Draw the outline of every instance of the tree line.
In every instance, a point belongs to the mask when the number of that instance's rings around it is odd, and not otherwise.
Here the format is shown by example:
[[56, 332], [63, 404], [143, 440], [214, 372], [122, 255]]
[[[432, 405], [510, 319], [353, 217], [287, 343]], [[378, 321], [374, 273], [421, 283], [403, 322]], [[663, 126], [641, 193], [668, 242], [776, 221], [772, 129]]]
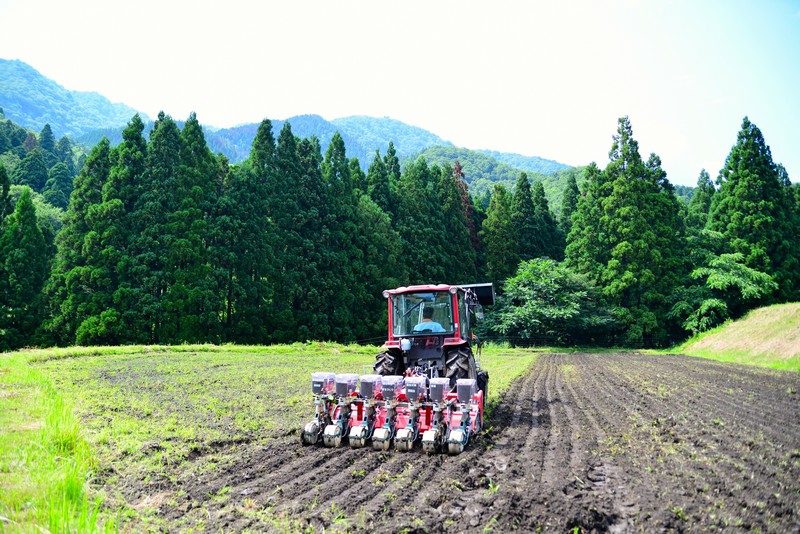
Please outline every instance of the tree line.
[[[318, 139], [295, 137], [287, 121], [276, 135], [269, 120], [260, 123], [248, 159], [236, 166], [211, 151], [194, 113], [181, 127], [162, 112], [146, 140], [142, 120], [134, 115], [116, 147], [103, 138], [79, 164], [56, 234], [36, 210], [38, 195], [55, 204], [57, 196], [22, 163], [38, 148], [17, 149], [18, 160], [9, 174], [0, 162], [0, 350], [32, 345], [213, 342], [266, 343], [303, 340], [380, 341], [385, 334], [386, 306], [380, 291], [400, 284], [494, 282], [502, 294], [485, 327], [489, 337], [541, 338], [564, 343], [664, 344], [706, 329], [764, 303], [798, 299], [799, 198], [784, 169], [774, 163], [759, 130], [746, 119], [716, 183], [703, 171], [688, 206], [677, 198], [656, 154], [642, 160], [627, 117], [620, 120], [605, 170], [592, 163], [583, 170], [582, 188], [572, 172], [562, 195], [559, 218], [554, 217], [541, 183], [521, 173], [512, 191], [500, 184], [478, 198], [470, 194], [461, 164], [430, 165], [421, 157], [401, 167], [393, 143], [375, 156], [365, 173], [356, 158], [348, 158], [342, 137], [336, 134], [323, 155]], [[16, 204], [11, 202], [13, 188], [19, 192]]]

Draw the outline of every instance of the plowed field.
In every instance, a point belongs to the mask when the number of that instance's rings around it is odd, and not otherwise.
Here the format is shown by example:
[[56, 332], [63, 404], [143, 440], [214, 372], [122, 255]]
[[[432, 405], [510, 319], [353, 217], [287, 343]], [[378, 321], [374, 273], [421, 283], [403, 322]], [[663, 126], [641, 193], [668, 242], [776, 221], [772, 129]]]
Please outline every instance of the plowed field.
[[617, 353], [611, 354], [542, 354], [524, 377], [516, 381], [494, 407], [491, 427], [458, 456], [427, 456], [419, 450], [405, 453], [300, 446], [297, 434], [276, 438], [269, 446], [229, 445], [238, 451], [232, 462], [210, 474], [189, 468], [163, 486], [170, 503], [150, 503], [167, 523], [177, 528], [197, 527], [213, 530], [284, 530], [410, 532], [554, 531], [599, 532], [707, 531], [719, 528], [731, 531], [798, 532], [800, 522], [800, 374], [771, 371], [680, 356]]

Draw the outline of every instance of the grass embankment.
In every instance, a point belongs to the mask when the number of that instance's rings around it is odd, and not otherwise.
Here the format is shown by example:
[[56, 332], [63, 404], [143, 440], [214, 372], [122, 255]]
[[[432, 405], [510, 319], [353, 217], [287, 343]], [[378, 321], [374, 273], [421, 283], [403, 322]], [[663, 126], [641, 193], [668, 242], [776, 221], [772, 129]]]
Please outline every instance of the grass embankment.
[[766, 307], [754, 310], [741, 319], [731, 322], [699, 335], [670, 351], [695, 356], [723, 361], [754, 365], [786, 370], [800, 371], [800, 302]]
[[[221, 468], [244, 448], [291, 435], [311, 416], [310, 372], [321, 371], [369, 373], [378, 348], [317, 343], [278, 346], [173, 346], [96, 347], [23, 351], [0, 356], [0, 399], [9, 409], [2, 410], [0, 437], [0, 517], [0, 529], [27, 531], [42, 527], [58, 531], [88, 531], [128, 524], [158, 528], [166, 527], [155, 512], [159, 505], [181, 495], [149, 491], [154, 487], [169, 487], [186, 476], [186, 470], [208, 472]], [[480, 364], [490, 372], [490, 408], [516, 377], [523, 373], [536, 358], [535, 352], [492, 346], [484, 348]], [[105, 512], [99, 519], [95, 512], [100, 502]]]

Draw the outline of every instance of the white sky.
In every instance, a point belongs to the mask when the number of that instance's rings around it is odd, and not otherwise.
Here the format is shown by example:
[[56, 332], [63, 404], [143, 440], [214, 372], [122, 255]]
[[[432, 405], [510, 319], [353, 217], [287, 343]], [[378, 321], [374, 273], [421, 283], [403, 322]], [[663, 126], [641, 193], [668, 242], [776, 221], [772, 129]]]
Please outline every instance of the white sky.
[[0, 0], [0, 57], [24, 61], [70, 90], [94, 91], [155, 117], [161, 109], [180, 120], [195, 110], [201, 123], [220, 127], [313, 113], [331, 119], [352, 115], [387, 116], [430, 131], [459, 146], [535, 155], [578, 166], [594, 160], [604, 168], [618, 116], [629, 115], [643, 158], [656, 151], [672, 183], [694, 185], [702, 167], [716, 178], [746, 114], [762, 131], [776, 161], [784, 164], [794, 182], [800, 181], [800, 0], [573, 1], [339, 0], [280, 1], [86, 0]]

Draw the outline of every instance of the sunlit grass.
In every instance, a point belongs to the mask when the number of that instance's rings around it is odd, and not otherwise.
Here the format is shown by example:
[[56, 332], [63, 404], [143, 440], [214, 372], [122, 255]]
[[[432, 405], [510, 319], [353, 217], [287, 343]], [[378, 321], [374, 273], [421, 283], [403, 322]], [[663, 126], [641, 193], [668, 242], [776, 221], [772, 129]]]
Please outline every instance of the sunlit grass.
[[103, 528], [112, 528], [114, 522], [98, 523], [99, 501], [90, 500], [86, 485], [86, 478], [94, 463], [90, 448], [80, 432], [80, 426], [70, 406], [44, 373], [28, 365], [27, 356], [23, 353], [0, 354], [0, 400], [3, 408], [0, 412], [0, 515], [3, 519], [0, 527], [3, 531], [20, 532], [34, 531], [46, 526], [51, 532], [78, 531], [93, 531]]
[[785, 370], [800, 371], [800, 302], [767, 307], [754, 310], [740, 320], [734, 321], [694, 337], [681, 345], [664, 352], [677, 353], [722, 361], [753, 365]]

